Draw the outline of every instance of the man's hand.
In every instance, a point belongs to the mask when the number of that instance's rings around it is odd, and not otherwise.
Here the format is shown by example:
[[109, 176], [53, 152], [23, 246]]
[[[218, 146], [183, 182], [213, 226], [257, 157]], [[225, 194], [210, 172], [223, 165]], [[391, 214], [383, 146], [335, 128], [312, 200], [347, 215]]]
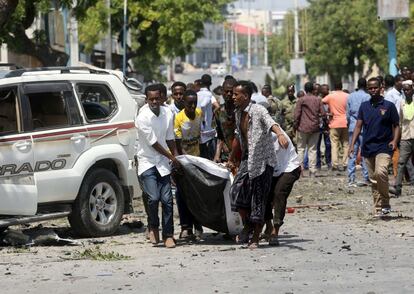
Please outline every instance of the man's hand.
[[390, 142], [389, 145], [389, 147], [393, 150], [391, 151], [395, 151], [397, 147], [397, 142], [395, 142], [394, 140]]
[[349, 146], [348, 153], [348, 157], [351, 158], [352, 158], [352, 157], [354, 153], [354, 146], [352, 145], [353, 146]]
[[175, 158], [177, 157], [175, 157], [171, 158], [171, 160], [173, 169], [178, 170], [176, 171], [180, 171], [182, 167], [180, 162]]
[[237, 168], [235, 163], [231, 161], [228, 161], [226, 164], [227, 169], [234, 175], [237, 173]]
[[284, 134], [279, 134], [277, 135], [278, 141], [280, 145], [283, 149], [287, 149], [287, 148], [289, 144], [289, 143], [287, 139]]

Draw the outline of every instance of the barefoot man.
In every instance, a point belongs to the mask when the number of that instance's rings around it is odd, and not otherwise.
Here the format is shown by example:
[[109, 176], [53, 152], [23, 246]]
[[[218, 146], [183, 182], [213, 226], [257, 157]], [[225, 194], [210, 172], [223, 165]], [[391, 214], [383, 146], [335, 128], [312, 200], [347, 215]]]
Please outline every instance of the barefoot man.
[[[251, 97], [253, 90], [250, 82], [246, 81], [240, 81], [234, 86], [233, 98], [236, 109], [236, 116], [237, 140], [242, 152], [241, 162], [233, 183], [230, 193], [232, 200], [232, 208], [240, 213], [245, 226], [240, 236], [239, 241], [243, 242], [248, 241], [249, 233], [253, 227], [253, 236], [250, 242], [250, 248], [254, 248], [258, 246], [260, 233], [264, 223], [264, 217], [267, 199], [271, 186], [273, 172], [273, 168], [276, 164], [276, 153], [272, 139], [271, 131], [275, 133], [282, 148], [287, 148], [288, 142], [280, 127], [271, 117], [266, 109], [262, 106], [251, 102]], [[229, 164], [230, 169], [234, 167], [234, 163], [230, 161]]]

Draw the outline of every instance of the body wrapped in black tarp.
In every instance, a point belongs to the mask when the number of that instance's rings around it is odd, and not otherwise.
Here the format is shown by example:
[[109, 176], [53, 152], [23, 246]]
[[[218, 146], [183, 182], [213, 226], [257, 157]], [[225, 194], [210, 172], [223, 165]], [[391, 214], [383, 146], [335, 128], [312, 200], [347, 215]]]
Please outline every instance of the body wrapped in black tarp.
[[241, 221], [239, 215], [231, 211], [229, 192], [231, 181], [230, 173], [224, 168], [219, 166], [213, 162], [203, 158], [187, 155], [177, 156], [182, 166], [182, 174], [174, 176], [175, 181], [181, 192], [184, 201], [197, 222], [206, 227], [216, 231], [225, 233], [236, 234], [241, 230]]

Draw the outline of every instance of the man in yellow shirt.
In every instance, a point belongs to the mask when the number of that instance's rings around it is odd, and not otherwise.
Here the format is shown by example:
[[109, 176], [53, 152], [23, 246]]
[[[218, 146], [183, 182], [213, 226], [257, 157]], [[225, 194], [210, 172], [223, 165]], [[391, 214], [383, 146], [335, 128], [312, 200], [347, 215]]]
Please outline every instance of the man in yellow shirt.
[[[200, 135], [202, 119], [202, 112], [200, 108], [196, 108], [197, 104], [197, 93], [192, 90], [185, 90], [183, 97], [184, 109], [179, 112], [175, 117], [174, 130], [178, 154], [186, 154], [196, 156], [200, 156], [200, 150], [199, 146], [200, 140]], [[200, 241], [202, 233], [202, 226], [195, 221], [185, 202], [182, 198], [182, 193], [179, 186], [177, 186], [176, 196], [176, 200], [180, 218], [181, 231], [180, 235], [180, 239], [193, 238], [193, 224], [195, 229], [195, 239]]]

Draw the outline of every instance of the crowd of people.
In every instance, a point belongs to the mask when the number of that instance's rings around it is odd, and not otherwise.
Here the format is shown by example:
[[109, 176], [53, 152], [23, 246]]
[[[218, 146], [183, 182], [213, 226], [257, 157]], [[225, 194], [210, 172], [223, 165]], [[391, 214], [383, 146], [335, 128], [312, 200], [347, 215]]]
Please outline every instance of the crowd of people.
[[[334, 88], [331, 92], [328, 85], [306, 82], [303, 90], [295, 94], [295, 85], [289, 85], [286, 89], [286, 97], [279, 99], [273, 96], [271, 85], [263, 85], [260, 94], [254, 82], [237, 80], [231, 76], [226, 76], [222, 85], [211, 91], [211, 76], [205, 74], [193, 83], [187, 84], [176, 82], [172, 84], [170, 98], [164, 84], [152, 84], [145, 89], [146, 104], [140, 108], [136, 118], [137, 140], [138, 177], [143, 193], [143, 200], [148, 222], [148, 237], [154, 245], [160, 242], [158, 209], [161, 201], [162, 213], [162, 240], [167, 248], [175, 247], [173, 216], [173, 193], [174, 177], [179, 176], [181, 166], [177, 156], [184, 154], [202, 157], [218, 163], [223, 163], [235, 176], [230, 191], [232, 209], [240, 214], [244, 227], [241, 233], [234, 239], [238, 242], [247, 243], [252, 250], [259, 245], [259, 240], [263, 235], [270, 244], [277, 247], [279, 230], [283, 223], [288, 197], [296, 181], [302, 176], [316, 177], [321, 175], [322, 166], [326, 165], [328, 173], [335, 174], [347, 171], [348, 185], [353, 187], [371, 185], [375, 212], [379, 217], [391, 212], [389, 192], [400, 197], [403, 178], [408, 169], [408, 180], [414, 170], [410, 159], [414, 151], [414, 123], [413, 84], [410, 72], [406, 68], [401, 75], [358, 80], [358, 89], [351, 93], [343, 89], [341, 82], [334, 83]], [[187, 207], [180, 186], [176, 185], [175, 195], [180, 221], [180, 239], [200, 240], [204, 229]], [[362, 181], [356, 181], [356, 164], [362, 165]], [[389, 186], [388, 171], [391, 164], [395, 185]]]

